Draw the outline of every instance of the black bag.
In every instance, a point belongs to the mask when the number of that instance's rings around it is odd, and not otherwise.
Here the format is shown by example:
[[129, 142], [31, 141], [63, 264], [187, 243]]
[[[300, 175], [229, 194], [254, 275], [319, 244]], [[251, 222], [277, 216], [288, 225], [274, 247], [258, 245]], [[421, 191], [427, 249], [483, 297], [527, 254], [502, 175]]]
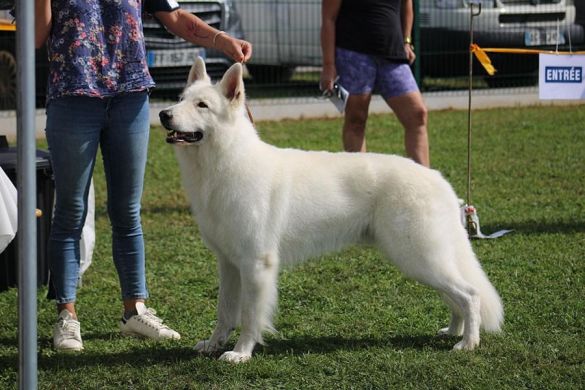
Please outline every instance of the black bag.
[[0, 10], [10, 10], [15, 8], [15, 0], [0, 0]]

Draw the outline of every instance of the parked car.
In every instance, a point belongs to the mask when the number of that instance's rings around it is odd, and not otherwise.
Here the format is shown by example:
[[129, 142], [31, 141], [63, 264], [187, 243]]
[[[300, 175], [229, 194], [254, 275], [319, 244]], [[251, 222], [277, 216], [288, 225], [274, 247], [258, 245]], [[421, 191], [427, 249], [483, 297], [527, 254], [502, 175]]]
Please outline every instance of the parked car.
[[[484, 48], [509, 48], [558, 50], [563, 51], [582, 43], [584, 39], [583, 27], [575, 22], [575, 6], [573, 0], [475, 0], [482, 5], [480, 14], [474, 18], [473, 33], [474, 43]], [[420, 28], [421, 66], [422, 74], [428, 76], [441, 77], [468, 73], [468, 50], [470, 39], [470, 15], [469, 0], [421, 0], [419, 18]], [[487, 82], [498, 87], [519, 78], [537, 79], [538, 63], [538, 56], [533, 54], [497, 54], [489, 53], [490, 58], [498, 71], [495, 76], [486, 78]], [[475, 61], [478, 73], [485, 74]]]
[[[233, 61], [217, 50], [197, 47], [171, 34], [159, 23], [153, 18], [144, 18], [143, 23], [143, 28], [147, 53], [147, 60], [151, 74], [156, 82], [155, 94], [174, 92], [180, 91], [185, 85], [189, 69], [197, 55], [205, 58], [208, 72], [212, 78], [218, 78], [226, 71]], [[9, 12], [0, 10], [0, 110], [14, 109], [16, 105], [16, 68], [17, 70], [15, 43], [16, 27]], [[205, 22], [218, 29], [225, 31], [236, 38], [243, 38], [243, 32], [237, 11], [232, 0], [178, 0], [183, 9], [196, 15]], [[36, 84], [37, 106], [42, 106], [45, 101], [47, 73], [47, 58], [45, 49], [39, 49], [36, 53]], [[4, 5], [8, 8], [9, 1], [0, 0], [0, 6]]]
[[6, 17], [8, 16], [4, 11], [0, 11], [0, 110], [12, 108], [16, 105], [16, 75], [17, 71], [15, 55], [15, 39], [14, 41], [15, 28]]
[[585, 1], [581, 0], [576, 0], [575, 4], [576, 12], [576, 23], [580, 25], [585, 29]]
[[[297, 66], [321, 66], [320, 36], [321, 12], [321, 0], [236, 0], [246, 38], [254, 44], [254, 54], [247, 66], [251, 74], [258, 81], [270, 81], [277, 77], [288, 77]], [[575, 6], [573, 0], [481, 0], [481, 14], [474, 18], [474, 42], [484, 47], [537, 48], [567, 50], [570, 42], [575, 46], [584, 41], [583, 27], [575, 23]], [[465, 75], [468, 71], [468, 59], [470, 16], [470, 0], [418, 0], [419, 12], [415, 17], [420, 29], [420, 45], [417, 49], [422, 76], [445, 77]], [[493, 55], [499, 78], [506, 75], [515, 77], [524, 72], [537, 71], [537, 56]]]
[[[13, 18], [8, 11], [0, 9], [0, 110], [14, 109], [16, 106], [17, 93], [16, 86], [17, 70], [16, 53], [16, 27], [13, 22]], [[45, 80], [47, 76], [47, 61], [44, 49], [40, 49], [36, 51], [37, 62], [36, 65], [37, 79]], [[39, 106], [44, 102], [46, 81], [37, 82], [36, 91], [36, 99]], [[9, 5], [9, 3], [0, 1], [0, 7]]]
[[263, 82], [285, 81], [291, 77], [296, 67], [301, 66], [321, 66], [320, 28], [321, 24], [321, 0], [237, 0], [238, 9], [246, 38], [253, 44], [254, 52], [246, 66], [254, 81]]

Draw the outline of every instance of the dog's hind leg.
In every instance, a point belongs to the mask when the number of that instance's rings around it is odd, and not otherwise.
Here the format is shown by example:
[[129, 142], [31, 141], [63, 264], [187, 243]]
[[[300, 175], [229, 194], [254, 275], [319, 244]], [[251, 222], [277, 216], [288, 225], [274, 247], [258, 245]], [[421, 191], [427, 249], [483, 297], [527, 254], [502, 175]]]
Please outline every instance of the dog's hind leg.
[[415, 279], [436, 289], [444, 297], [452, 312], [451, 322], [446, 331], [450, 334], [457, 335], [463, 327], [463, 339], [454, 346], [453, 350], [472, 350], [479, 345], [480, 339], [480, 334], [479, 332], [481, 320], [480, 311], [480, 297], [478, 291], [454, 271], [454, 268], [448, 266], [449, 262], [447, 260], [441, 267], [440, 263], [423, 261], [426, 272], [413, 275]]
[[448, 336], [446, 335], [455, 336], [460, 336], [463, 334], [464, 324], [464, 319], [457, 304], [452, 301], [446, 293], [440, 293], [444, 301], [449, 307], [451, 311], [451, 319], [448, 327], [443, 328], [438, 331], [438, 336]]
[[[480, 300], [479, 295], [476, 290], [465, 282], [460, 281], [438, 287], [441, 291], [449, 297], [449, 300], [456, 304], [463, 315], [463, 339], [454, 346], [453, 350], [472, 350], [479, 345], [480, 339], [479, 329], [481, 320], [480, 313]], [[455, 323], [451, 323], [448, 329], [452, 326], [456, 328], [460, 326], [458, 322], [461, 320], [456, 319]]]
[[198, 342], [195, 347], [198, 352], [209, 353], [222, 349], [228, 340], [232, 332], [239, 323], [240, 317], [240, 300], [241, 293], [240, 272], [237, 267], [225, 260], [218, 258], [218, 268], [220, 284], [219, 289], [218, 307], [217, 308], [218, 322], [214, 331], [209, 340], [203, 340]]
[[[461, 326], [461, 316], [463, 319], [463, 339], [453, 347], [457, 350], [463, 349], [471, 350], [478, 346], [480, 340], [479, 329], [481, 320], [480, 313], [480, 299], [478, 291], [461, 276], [454, 259], [455, 251], [439, 240], [426, 241], [422, 238], [418, 241], [402, 240], [402, 245], [389, 245], [390, 241], [381, 243], [380, 247], [387, 256], [408, 276], [437, 290], [446, 300], [452, 311], [452, 321], [447, 331], [459, 333]], [[420, 237], [428, 237], [423, 234]]]
[[438, 248], [437, 252], [424, 254], [418, 259], [410, 259], [419, 262], [418, 270], [410, 275], [415, 279], [436, 289], [443, 297], [451, 309], [451, 322], [446, 332], [456, 335], [463, 329], [463, 339], [454, 346], [453, 350], [472, 350], [479, 345], [480, 339], [479, 329], [481, 321], [479, 292], [461, 276], [451, 255], [451, 251]]
[[272, 318], [277, 299], [278, 257], [272, 253], [266, 253], [253, 260], [248, 264], [241, 264], [241, 327], [240, 336], [233, 350], [224, 353], [219, 359], [235, 363], [245, 362], [250, 359], [255, 345], [263, 342], [262, 335], [263, 331], [274, 331], [272, 324]]

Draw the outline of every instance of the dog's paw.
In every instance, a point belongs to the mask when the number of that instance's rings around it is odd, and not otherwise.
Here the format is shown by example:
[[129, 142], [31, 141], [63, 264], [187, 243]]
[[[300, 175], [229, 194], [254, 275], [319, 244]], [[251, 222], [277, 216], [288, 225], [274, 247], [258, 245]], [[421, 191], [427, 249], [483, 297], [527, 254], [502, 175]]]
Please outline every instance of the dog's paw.
[[465, 340], [465, 339], [457, 343], [453, 348], [453, 350], [457, 351], [462, 350], [470, 351], [475, 349], [479, 344], [479, 340]]
[[438, 337], [457, 336], [461, 336], [463, 332], [462, 330], [453, 330], [449, 327], [447, 327], [440, 329], [437, 333]]
[[220, 356], [219, 360], [224, 361], [225, 361], [236, 364], [246, 362], [251, 359], [251, 355], [249, 354], [240, 353], [233, 351], [227, 351]]
[[210, 340], [201, 340], [196, 344], [195, 349], [197, 352], [202, 353], [209, 354], [217, 351], [221, 349], [221, 347], [215, 343], [211, 343]]

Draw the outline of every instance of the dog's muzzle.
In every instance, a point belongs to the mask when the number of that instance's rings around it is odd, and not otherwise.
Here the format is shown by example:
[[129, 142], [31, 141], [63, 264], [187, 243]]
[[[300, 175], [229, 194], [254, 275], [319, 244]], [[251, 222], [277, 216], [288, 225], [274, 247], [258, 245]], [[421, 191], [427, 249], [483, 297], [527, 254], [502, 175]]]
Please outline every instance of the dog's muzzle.
[[164, 110], [159, 113], [159, 116], [161, 123], [167, 130], [166, 142], [170, 144], [190, 144], [200, 142], [203, 138], [203, 131], [183, 132], [177, 131], [173, 129], [171, 124], [172, 120], [172, 113], [168, 110]]
[[179, 132], [172, 130], [168, 130], [166, 138], [166, 142], [170, 144], [175, 144], [188, 143], [186, 144], [196, 143], [202, 140], [204, 134], [200, 131], [192, 132]]

